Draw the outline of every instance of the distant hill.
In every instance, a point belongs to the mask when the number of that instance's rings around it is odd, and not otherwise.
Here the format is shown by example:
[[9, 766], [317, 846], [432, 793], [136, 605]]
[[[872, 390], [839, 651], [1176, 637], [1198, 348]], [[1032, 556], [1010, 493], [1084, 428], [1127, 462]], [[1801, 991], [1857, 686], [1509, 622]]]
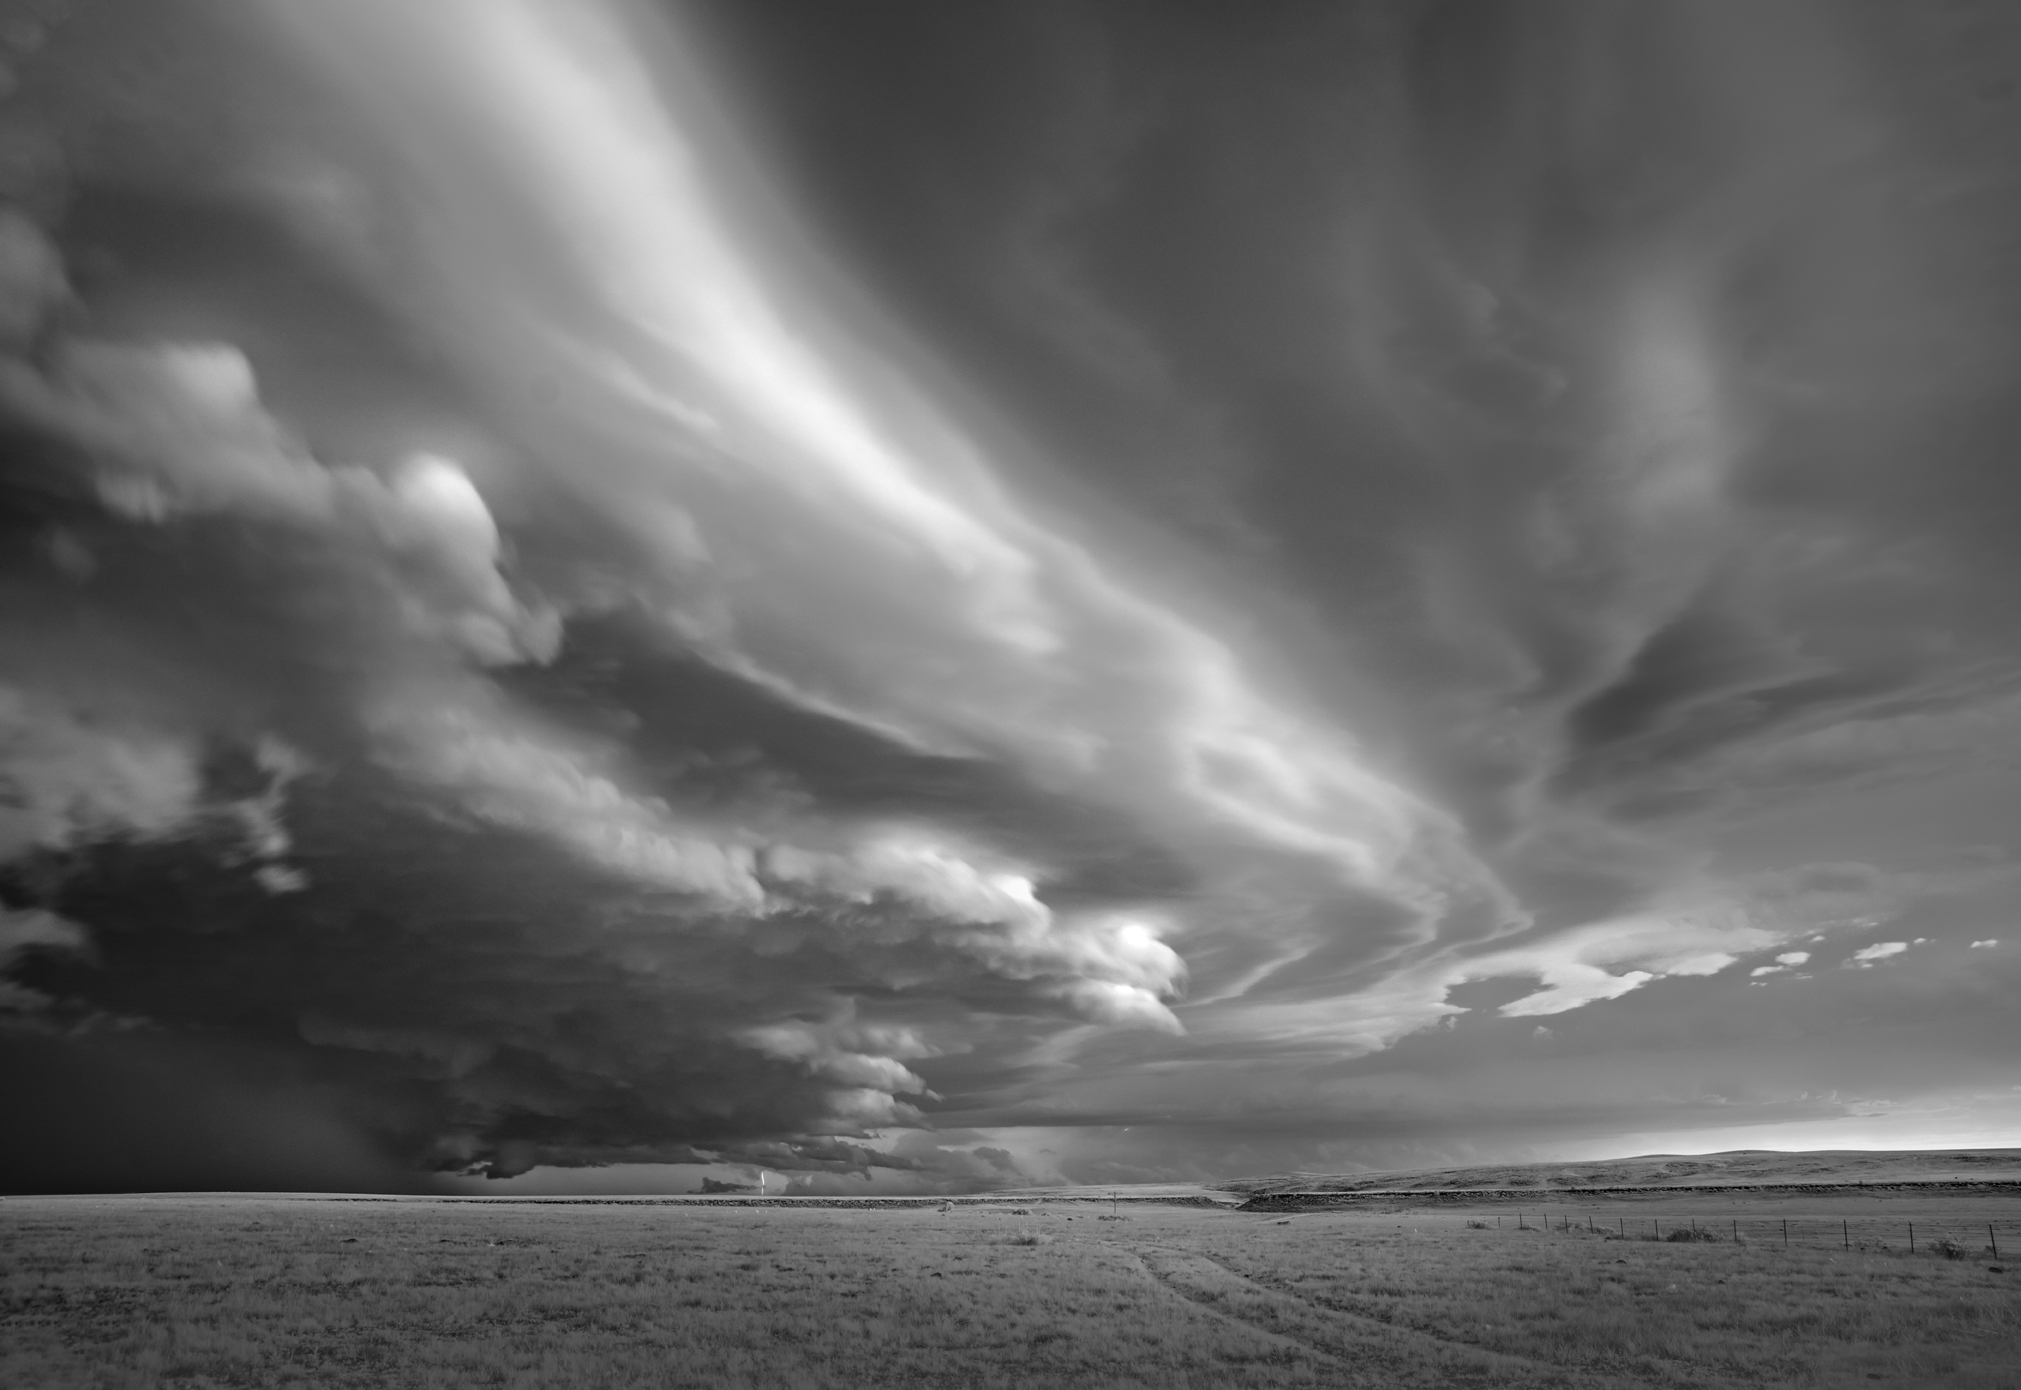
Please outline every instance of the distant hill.
[[1590, 1162], [1499, 1165], [1341, 1174], [1298, 1172], [1237, 1180], [1215, 1185], [1226, 1191], [1258, 1196], [1283, 1192], [1336, 1192], [1530, 1188], [1542, 1190], [1600, 1187], [1696, 1187], [1738, 1185], [1975, 1180], [2021, 1181], [2021, 1148], [1923, 1151], [1823, 1151], [1795, 1152], [1744, 1150], [1698, 1155], [1654, 1155]]

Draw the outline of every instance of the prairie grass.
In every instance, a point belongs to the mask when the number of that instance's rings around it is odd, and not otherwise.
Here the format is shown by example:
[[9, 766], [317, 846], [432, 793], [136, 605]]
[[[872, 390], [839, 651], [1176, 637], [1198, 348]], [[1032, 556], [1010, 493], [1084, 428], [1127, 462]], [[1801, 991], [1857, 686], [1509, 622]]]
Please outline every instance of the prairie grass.
[[1901, 1386], [2020, 1387], [2021, 1290], [1979, 1260], [1744, 1244], [1611, 1239], [1584, 1230], [1486, 1229], [1475, 1213], [1317, 1212], [1279, 1221], [1231, 1212], [1136, 1207], [1123, 1224], [1103, 1224], [1087, 1207], [1031, 1206], [1012, 1223], [993, 1208], [882, 1210], [335, 1201], [268, 1198], [12, 1199], [0, 1205], [0, 1384], [27, 1390], [320, 1386], [1184, 1387], [1373, 1386]]

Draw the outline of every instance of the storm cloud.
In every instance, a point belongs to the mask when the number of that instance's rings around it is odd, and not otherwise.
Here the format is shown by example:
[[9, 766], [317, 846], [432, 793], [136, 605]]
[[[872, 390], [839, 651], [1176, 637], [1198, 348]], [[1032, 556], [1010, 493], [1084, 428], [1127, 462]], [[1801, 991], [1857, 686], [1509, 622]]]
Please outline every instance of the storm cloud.
[[1272, 8], [493, 0], [129, 4], [9, 5], [0, 163], [0, 1062], [21, 1102], [0, 1181], [17, 1187], [372, 1186], [766, 1169], [811, 1185], [946, 1188], [1742, 1142], [2012, 1140], [2009, 953], [1986, 949], [2017, 899], [2015, 548], [2017, 31], [1997, 6], [1387, 3]]

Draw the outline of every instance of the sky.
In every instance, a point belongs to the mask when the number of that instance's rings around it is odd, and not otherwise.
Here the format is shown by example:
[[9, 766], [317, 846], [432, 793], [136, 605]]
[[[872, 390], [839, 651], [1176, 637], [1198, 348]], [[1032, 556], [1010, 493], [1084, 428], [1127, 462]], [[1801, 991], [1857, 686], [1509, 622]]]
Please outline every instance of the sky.
[[2021, 604], [2021, 15], [1994, 0], [1908, 6], [1874, 0], [1366, 0], [1258, 5], [1087, 0], [0, 0], [0, 1188], [675, 1192], [709, 1177], [814, 1192], [935, 1192], [1758, 1148], [2021, 1146]]

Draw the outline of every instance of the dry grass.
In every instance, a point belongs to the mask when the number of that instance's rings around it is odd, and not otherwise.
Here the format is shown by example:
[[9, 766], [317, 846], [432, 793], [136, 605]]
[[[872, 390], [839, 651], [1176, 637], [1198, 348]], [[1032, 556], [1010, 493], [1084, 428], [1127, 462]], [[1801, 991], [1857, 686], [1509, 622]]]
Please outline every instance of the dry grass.
[[863, 1210], [328, 1202], [273, 1199], [15, 1199], [0, 1207], [0, 1384], [23, 1387], [402, 1386], [1572, 1386], [2020, 1386], [2021, 1276], [1989, 1275], [1982, 1260], [1718, 1243], [1606, 1239], [1583, 1232], [1468, 1228], [1480, 1212], [1307, 1214], [1292, 1219], [1140, 1206], [1118, 1225], [1085, 1208]]
[[1910, 1255], [1870, 1239], [1865, 1249], [1735, 1243], [1723, 1233], [1622, 1239], [1585, 1230], [1471, 1230], [1456, 1216], [1301, 1216], [1289, 1232], [1246, 1231], [1221, 1244], [1216, 1259], [1251, 1282], [1314, 1308], [1580, 1372], [1606, 1384], [1793, 1385], [2021, 1386], [2021, 1279], [1988, 1271], [1985, 1262]]

